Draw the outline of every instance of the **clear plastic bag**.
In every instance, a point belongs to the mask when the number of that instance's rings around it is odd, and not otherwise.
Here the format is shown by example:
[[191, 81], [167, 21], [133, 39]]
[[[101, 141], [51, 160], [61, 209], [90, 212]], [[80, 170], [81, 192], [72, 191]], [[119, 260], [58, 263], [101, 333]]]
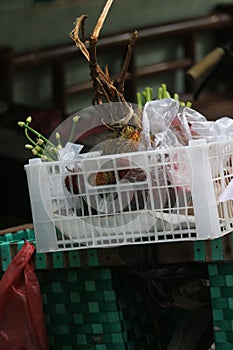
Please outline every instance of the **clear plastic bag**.
[[192, 128], [193, 123], [207, 125], [207, 120], [202, 114], [188, 107], [180, 105], [179, 101], [169, 98], [147, 102], [144, 108], [142, 119], [143, 131], [143, 138], [144, 144], [147, 149], [152, 148], [164, 148], [184, 146], [188, 145], [189, 141], [197, 137], [202, 138], [204, 135], [198, 134], [198, 130]]
[[[190, 187], [191, 176], [187, 158], [186, 152], [180, 149], [184, 146], [188, 146], [190, 141], [197, 139], [203, 139], [207, 142], [213, 144], [214, 142], [232, 140], [233, 134], [233, 122], [231, 118], [227, 117], [223, 117], [215, 121], [209, 121], [201, 114], [197, 111], [189, 107], [180, 105], [179, 101], [169, 98], [152, 101], [146, 103], [143, 111], [142, 122], [143, 127], [142, 136], [142, 142], [146, 149], [167, 149], [167, 159], [172, 163], [168, 167], [168, 177], [170, 182], [175, 186], [179, 187], [183, 183], [188, 184], [184, 187], [188, 190]], [[220, 162], [218, 168], [216, 165], [217, 173], [224, 168], [229, 160], [229, 157], [226, 151], [226, 157]], [[215, 147], [210, 147], [210, 156], [215, 151]], [[222, 153], [224, 153], [224, 149], [228, 145], [222, 144]], [[176, 157], [178, 160], [176, 163]]]

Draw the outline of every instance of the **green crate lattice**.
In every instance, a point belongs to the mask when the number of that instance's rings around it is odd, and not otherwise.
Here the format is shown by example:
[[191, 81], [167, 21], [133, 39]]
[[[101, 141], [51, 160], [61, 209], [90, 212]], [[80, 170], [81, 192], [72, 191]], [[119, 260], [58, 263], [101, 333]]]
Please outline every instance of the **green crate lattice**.
[[151, 321], [147, 317], [143, 300], [137, 295], [138, 301], [132, 300], [132, 294], [138, 295], [133, 291], [124, 297], [131, 300], [131, 304], [125, 301], [123, 305], [119, 300], [114, 288], [112, 277], [112, 272], [110, 268], [88, 268], [86, 269], [74, 269], [59, 271], [60, 270], [39, 272], [38, 277], [40, 282], [46, 322], [52, 348], [62, 350], [78, 346], [78, 349], [134, 350], [145, 349], [159, 349], [155, 343]]
[[[206, 250], [206, 241], [194, 241], [194, 257], [195, 261], [203, 262], [207, 262], [207, 254], [211, 254], [212, 262], [208, 262], [209, 279], [212, 309], [214, 328], [214, 333], [216, 350], [233, 350], [233, 272], [233, 262], [229, 261], [224, 261], [224, 255], [226, 252], [226, 247], [223, 246], [223, 237], [220, 237], [209, 242], [209, 247], [211, 251], [207, 253]], [[233, 233], [229, 233], [231, 244], [233, 243]]]
[[209, 263], [208, 266], [210, 286], [211, 299], [212, 309], [214, 328], [215, 341], [216, 345], [216, 350], [224, 350], [233, 349], [233, 262], [219, 262], [217, 263]]

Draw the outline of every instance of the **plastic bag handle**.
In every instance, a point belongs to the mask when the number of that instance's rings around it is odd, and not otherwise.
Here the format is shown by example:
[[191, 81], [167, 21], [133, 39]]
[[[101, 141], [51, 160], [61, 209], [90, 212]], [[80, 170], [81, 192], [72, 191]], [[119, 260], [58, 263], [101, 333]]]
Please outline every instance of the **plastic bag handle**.
[[194, 79], [195, 80], [197, 80], [204, 75], [206, 71], [215, 66], [222, 60], [225, 54], [225, 50], [221, 47], [216, 47], [215, 49], [208, 54], [206, 56], [193, 66], [187, 71], [187, 75]]

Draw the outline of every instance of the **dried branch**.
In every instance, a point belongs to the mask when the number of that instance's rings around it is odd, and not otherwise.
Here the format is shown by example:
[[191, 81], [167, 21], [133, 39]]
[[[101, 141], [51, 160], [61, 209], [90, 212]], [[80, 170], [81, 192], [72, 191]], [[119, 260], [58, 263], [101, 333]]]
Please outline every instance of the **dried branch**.
[[89, 53], [87, 48], [84, 42], [79, 38], [79, 34], [80, 28], [82, 29], [82, 33], [83, 33], [83, 29], [85, 22], [86, 18], [87, 20], [87, 15], [83, 15], [78, 18], [77, 18], [74, 29], [70, 32], [70, 36], [80, 50], [88, 61], [90, 61]]
[[137, 31], [135, 31], [132, 36], [129, 42], [125, 59], [121, 72], [117, 81], [118, 87], [119, 92], [124, 93], [124, 86], [126, 77], [131, 59], [137, 37]]
[[81, 33], [82, 41], [85, 42], [85, 21], [87, 17], [86, 14], [82, 22], [81, 23]]
[[90, 59], [89, 63], [90, 71], [90, 75], [93, 86], [94, 92], [93, 105], [96, 101], [98, 103], [96, 104], [101, 104], [102, 102], [99, 80], [100, 79], [97, 79], [99, 75], [97, 61], [96, 50], [97, 38], [93, 38], [93, 36], [91, 36], [89, 47], [89, 53]]
[[[99, 35], [110, 8], [114, 0], [107, 0], [107, 1], [97, 22], [92, 34], [90, 35], [89, 46], [87, 49], [86, 42], [80, 39], [79, 34], [80, 30], [84, 31], [84, 24], [87, 17], [85, 14], [76, 20], [75, 28], [71, 31], [70, 36], [86, 58], [89, 63], [90, 71], [90, 75], [94, 91], [93, 104], [101, 104], [105, 101], [110, 102], [121, 102], [125, 103], [125, 112], [122, 108], [123, 119], [117, 120], [122, 124], [127, 123], [132, 116], [133, 116], [132, 109], [126, 101], [123, 93], [124, 91], [124, 85], [133, 50], [137, 36], [137, 32], [135, 31], [132, 36], [128, 45], [126, 56], [121, 72], [118, 79], [115, 84], [111, 79], [107, 67], [105, 72], [99, 67], [97, 60], [97, 46]], [[113, 112], [111, 116], [112, 125], [117, 125], [116, 117]]]
[[108, 75], [105, 74], [97, 63], [96, 48], [100, 31], [103, 25], [109, 10], [112, 4], [113, 0], [108, 0], [101, 14], [93, 32], [90, 38], [89, 47], [89, 51], [87, 48], [85, 43], [80, 39], [79, 34], [80, 30], [84, 31], [83, 27], [87, 16], [83, 15], [78, 18], [75, 25], [75, 28], [71, 31], [70, 36], [74, 41], [76, 45], [80, 50], [89, 62], [90, 70], [90, 74], [93, 85], [94, 93], [93, 103], [102, 103], [102, 96], [104, 95], [107, 101], [110, 99], [109, 92], [115, 91], [110, 95], [114, 96], [117, 95], [117, 97], [113, 99], [116, 101], [124, 101], [124, 96], [118, 96], [117, 91], [110, 79]]
[[90, 65], [90, 74], [93, 85], [94, 90], [94, 94], [93, 103], [97, 102], [97, 104], [102, 103], [102, 96], [104, 94], [107, 101], [112, 100], [108, 94], [107, 90], [111, 91], [111, 82], [108, 76], [101, 70], [97, 63], [96, 48], [100, 32], [103, 26], [105, 20], [112, 4], [114, 0], [107, 0], [107, 1], [99, 18], [92, 34], [91, 33], [89, 48], [90, 62], [89, 67]]
[[104, 7], [104, 8], [99, 18], [92, 34], [92, 37], [98, 39], [100, 31], [101, 30], [105, 20], [108, 14], [110, 8], [113, 2], [113, 0], [108, 0]]

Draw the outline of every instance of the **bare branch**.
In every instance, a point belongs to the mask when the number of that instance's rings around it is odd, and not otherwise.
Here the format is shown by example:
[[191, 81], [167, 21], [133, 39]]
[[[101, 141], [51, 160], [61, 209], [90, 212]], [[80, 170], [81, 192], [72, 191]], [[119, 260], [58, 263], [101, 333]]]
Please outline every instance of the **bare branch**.
[[100, 31], [101, 30], [105, 20], [108, 14], [110, 8], [113, 2], [113, 0], [108, 0], [105, 5], [103, 10], [99, 18], [92, 34], [92, 38], [93, 37], [98, 39]]
[[128, 45], [127, 52], [120, 75], [117, 81], [118, 86], [118, 90], [123, 94], [124, 90], [124, 86], [126, 77], [128, 70], [128, 69], [132, 55], [132, 54], [135, 44], [137, 37], [137, 31], [135, 31], [132, 36], [130, 40]]
[[83, 15], [76, 19], [75, 28], [70, 32], [70, 36], [75, 43], [76, 45], [81, 51], [88, 61], [90, 61], [89, 53], [87, 47], [86, 47], [84, 42], [79, 38], [79, 31], [81, 27], [83, 32], [83, 28], [86, 18], [87, 20], [87, 16], [85, 15]]
[[[107, 66], [105, 72], [99, 67], [97, 60], [97, 45], [100, 33], [107, 15], [114, 0], [107, 0], [106, 4], [89, 39], [89, 48], [86, 47], [85, 39], [83, 37], [85, 20], [88, 17], [84, 15], [78, 18], [75, 25], [75, 28], [71, 31], [70, 36], [83, 54], [89, 63], [90, 75], [94, 91], [93, 104], [100, 104], [107, 100], [108, 103], [115, 102], [124, 102], [121, 106], [121, 117], [119, 120], [119, 111], [111, 110], [109, 117], [110, 117], [110, 124], [115, 128], [121, 127], [123, 125], [128, 123], [131, 118], [136, 119], [139, 125], [139, 121], [136, 117], [135, 114], [130, 106], [126, 101], [124, 95], [124, 85], [132, 54], [137, 36], [137, 31], [134, 32], [129, 42], [125, 58], [119, 78], [115, 83], [111, 80]], [[80, 39], [79, 34], [81, 30], [82, 40]]]
[[93, 86], [94, 92], [93, 104], [95, 101], [99, 104], [102, 103], [101, 93], [100, 93], [98, 80], [97, 79], [98, 75], [99, 75], [97, 67], [96, 47], [97, 40], [91, 36], [89, 47], [89, 54], [90, 60], [89, 64], [90, 70], [90, 75]]

